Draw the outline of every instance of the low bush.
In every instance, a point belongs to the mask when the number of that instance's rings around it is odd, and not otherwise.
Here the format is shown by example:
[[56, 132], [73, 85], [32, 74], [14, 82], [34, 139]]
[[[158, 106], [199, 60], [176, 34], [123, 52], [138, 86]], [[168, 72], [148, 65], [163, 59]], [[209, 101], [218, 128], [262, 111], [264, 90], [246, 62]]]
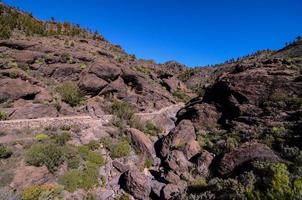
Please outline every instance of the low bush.
[[146, 159], [144, 163], [144, 168], [148, 168], [148, 169], [152, 167], [153, 163], [154, 162], [150, 159]]
[[126, 102], [115, 100], [114, 100], [111, 106], [111, 113], [117, 117], [123, 120], [125, 120], [127, 121], [131, 119], [134, 114], [134, 109]]
[[96, 166], [91, 164], [87, 164], [83, 170], [71, 170], [66, 173], [59, 179], [59, 183], [66, 187], [65, 188], [65, 189], [71, 192], [81, 188], [87, 190], [88, 190], [98, 185], [98, 171]]
[[38, 144], [34, 145], [29, 149], [27, 151], [25, 155], [25, 159], [27, 163], [36, 166], [40, 166], [45, 165], [48, 169], [50, 172], [54, 172], [64, 161], [65, 159], [65, 155], [62, 147], [56, 144], [50, 143], [46, 144]]
[[36, 140], [40, 141], [44, 141], [49, 139], [49, 136], [43, 133], [40, 133], [36, 135], [35, 138]]
[[97, 150], [100, 146], [100, 142], [98, 141], [90, 141], [89, 143], [84, 146], [87, 146], [90, 150], [94, 151], [92, 150]]
[[135, 128], [143, 132], [152, 136], [156, 136], [157, 135], [161, 132], [161, 128], [160, 128], [155, 125], [150, 121], [147, 121], [145, 124], [139, 120], [139, 118], [135, 116], [134, 116], [130, 119], [129, 123], [130, 127]]
[[113, 141], [111, 137], [105, 137], [100, 139], [100, 143], [103, 144], [104, 147], [109, 150], [113, 145]]
[[22, 193], [22, 200], [31, 200], [52, 199], [63, 199], [63, 193], [62, 195], [63, 188], [58, 186], [50, 185], [32, 185], [34, 186], [30, 186], [24, 189]]
[[8, 119], [8, 118], [7, 114], [4, 112], [0, 111], [0, 121], [3, 120], [1, 121], [6, 120]]
[[189, 193], [194, 193], [200, 191], [206, 186], [207, 186], [207, 183], [205, 178], [203, 177], [198, 177], [196, 178], [192, 181], [190, 182], [188, 187]]
[[78, 150], [79, 152], [79, 153], [84, 160], [91, 163], [95, 164], [99, 166], [103, 165], [105, 162], [105, 161], [101, 154], [96, 152], [91, 151], [89, 148], [90, 147], [84, 146], [80, 146]]
[[119, 141], [110, 148], [110, 151], [112, 158], [119, 158], [124, 157], [129, 155], [131, 150], [131, 147], [128, 141], [126, 140], [123, 140]]
[[4, 159], [8, 158], [12, 155], [12, 151], [8, 148], [3, 145], [0, 144], [0, 159]]
[[53, 136], [52, 139], [54, 140], [56, 144], [61, 145], [65, 145], [67, 141], [68, 142], [71, 138], [71, 136], [69, 132], [67, 131], [64, 131], [60, 132], [60, 133]]
[[112, 158], [118, 158], [126, 156], [130, 155], [131, 147], [129, 143], [126, 139], [122, 138], [116, 141], [115, 141], [109, 137], [104, 137], [106, 138], [102, 138], [100, 141], [104, 146], [108, 151], [109, 149]]
[[69, 81], [68, 81], [59, 85], [56, 90], [61, 96], [63, 101], [64, 101], [73, 107], [79, 105], [83, 98], [82, 94], [79, 88], [76, 83]]
[[180, 89], [178, 89], [172, 93], [172, 95], [180, 100], [185, 102], [189, 100], [189, 98], [186, 94], [185, 92]]
[[161, 132], [160, 128], [159, 128], [151, 122], [149, 121], [147, 121], [144, 129], [144, 132], [150, 135], [154, 136], [159, 135], [157, 134]]
[[78, 148], [73, 146], [68, 145], [68, 146], [65, 147], [66, 160], [67, 162], [68, 168], [75, 169], [76, 169], [80, 166], [81, 158], [78, 152]]
[[131, 200], [131, 197], [130, 196], [126, 194], [122, 194], [122, 195], [116, 198], [116, 200]]
[[187, 69], [182, 72], [179, 76], [178, 78], [184, 82], [185, 82], [191, 78], [197, 71], [196, 69], [192, 68], [191, 69]]

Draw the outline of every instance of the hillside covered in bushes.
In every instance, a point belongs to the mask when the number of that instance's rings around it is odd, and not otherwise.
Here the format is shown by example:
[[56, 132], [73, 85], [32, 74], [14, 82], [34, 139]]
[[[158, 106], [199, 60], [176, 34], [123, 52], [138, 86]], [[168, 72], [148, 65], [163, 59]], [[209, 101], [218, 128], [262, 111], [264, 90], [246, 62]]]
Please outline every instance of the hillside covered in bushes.
[[[118, 45], [112, 44], [99, 34], [69, 23], [57, 22], [53, 19], [46, 21], [37, 20], [32, 15], [0, 3], [0, 190], [0, 200], [42, 200], [47, 199], [90, 200], [166, 199], [195, 200], [297, 200], [302, 198], [302, 43], [301, 36], [278, 51], [263, 50], [241, 58], [230, 60], [220, 65], [190, 68], [174, 61], [159, 64], [151, 60], [136, 59], [135, 55], [128, 54]], [[34, 120], [42, 122], [39, 127], [30, 125]], [[47, 120], [55, 121], [52, 126], [45, 126]], [[20, 126], [23, 122], [28, 124]]]

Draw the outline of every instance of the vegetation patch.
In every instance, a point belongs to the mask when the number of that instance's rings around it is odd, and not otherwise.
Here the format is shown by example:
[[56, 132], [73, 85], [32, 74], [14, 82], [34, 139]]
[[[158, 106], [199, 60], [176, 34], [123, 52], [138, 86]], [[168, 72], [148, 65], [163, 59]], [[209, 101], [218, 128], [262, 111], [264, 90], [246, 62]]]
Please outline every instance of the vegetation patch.
[[63, 131], [58, 134], [56, 134], [52, 137], [52, 141], [53, 139], [55, 143], [59, 145], [65, 145], [67, 141], [68, 142], [71, 138], [71, 136], [69, 132], [69, 131]]
[[91, 164], [87, 164], [82, 170], [76, 169], [71, 170], [67, 172], [64, 176], [60, 178], [59, 183], [63, 185], [65, 189], [71, 192], [75, 191], [77, 189], [83, 189], [88, 190], [98, 185], [98, 171], [96, 166]]
[[122, 101], [114, 100], [111, 106], [111, 114], [115, 115], [116, 117], [121, 119], [124, 120], [129, 120], [133, 117], [134, 113], [134, 109], [126, 102]]
[[189, 96], [188, 95], [187, 96], [185, 92], [178, 88], [177, 89], [177, 90], [172, 93], [172, 95], [180, 100], [185, 102], [189, 100]]
[[25, 159], [27, 163], [36, 166], [41, 166], [45, 165], [48, 169], [50, 172], [54, 172], [64, 161], [65, 160], [65, 156], [63, 147], [53, 143], [48, 143], [46, 144], [36, 144], [34, 145], [26, 152]]
[[83, 98], [82, 94], [79, 88], [76, 83], [69, 81], [63, 83], [58, 86], [57, 87], [57, 91], [61, 96], [63, 101], [67, 103], [73, 107], [79, 105]]
[[0, 121], [3, 120], [1, 121], [6, 120], [8, 119], [8, 115], [4, 112], [0, 111]]
[[49, 136], [48, 135], [43, 133], [40, 133], [36, 135], [35, 138], [36, 140], [40, 141], [44, 141], [49, 139]]
[[9, 158], [12, 154], [13, 153], [9, 148], [5, 146], [0, 144], [0, 159], [5, 159]]
[[118, 140], [119, 141], [113, 141], [111, 138], [107, 137], [102, 139], [101, 142], [105, 147], [105, 148], [109, 150], [112, 158], [119, 158], [127, 156], [129, 156], [129, 155], [131, 151], [131, 146], [127, 140], [123, 138]]
[[55, 199], [63, 199], [63, 188], [59, 186], [49, 185], [32, 185], [34, 186], [30, 186], [24, 189], [22, 193], [22, 200], [35, 200], [50, 199], [48, 200]]
[[80, 146], [78, 150], [79, 152], [79, 153], [84, 160], [94, 164], [98, 166], [100, 166], [104, 164], [105, 164], [105, 160], [104, 159], [101, 155], [101, 154], [90, 150], [88, 146]]

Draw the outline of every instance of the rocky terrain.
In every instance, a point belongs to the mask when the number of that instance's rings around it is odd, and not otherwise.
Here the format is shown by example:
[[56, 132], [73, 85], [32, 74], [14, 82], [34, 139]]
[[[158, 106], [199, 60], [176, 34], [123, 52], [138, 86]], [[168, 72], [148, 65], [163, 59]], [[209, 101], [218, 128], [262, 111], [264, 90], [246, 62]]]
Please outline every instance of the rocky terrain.
[[50, 199], [87, 200], [170, 199], [197, 200], [220, 199], [256, 200], [293, 199], [302, 199], [302, 148], [301, 144], [302, 114], [302, 41], [300, 37], [279, 51], [260, 51], [251, 55], [216, 66], [190, 68], [173, 61], [161, 64], [150, 61], [137, 59], [123, 51], [120, 46], [112, 44], [97, 33], [92, 33], [75, 25], [51, 21], [45, 22], [39, 21], [28, 14], [0, 3], [0, 188], [0, 200], [39, 200]]

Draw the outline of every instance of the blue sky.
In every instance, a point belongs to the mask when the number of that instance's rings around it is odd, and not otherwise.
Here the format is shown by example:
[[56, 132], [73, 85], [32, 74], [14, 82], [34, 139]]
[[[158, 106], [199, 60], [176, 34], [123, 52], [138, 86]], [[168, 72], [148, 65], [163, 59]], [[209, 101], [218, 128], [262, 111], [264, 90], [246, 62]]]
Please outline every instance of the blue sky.
[[109, 41], [120, 45], [129, 53], [136, 54], [137, 58], [153, 59], [158, 62], [164, 62], [170, 60], [175, 60], [190, 66], [200, 66], [210, 64], [221, 63], [227, 59], [239, 57], [261, 49], [277, 49], [283, 47], [284, 43], [292, 40], [297, 36], [302, 34], [302, 0], [296, 0], [172, 0], [53, 0], [4, 0], [5, 3], [18, 7], [25, 11], [32, 12], [34, 16], [40, 19], [47, 20], [53, 17], [57, 20], [77, 23], [84, 27], [99, 31]]

